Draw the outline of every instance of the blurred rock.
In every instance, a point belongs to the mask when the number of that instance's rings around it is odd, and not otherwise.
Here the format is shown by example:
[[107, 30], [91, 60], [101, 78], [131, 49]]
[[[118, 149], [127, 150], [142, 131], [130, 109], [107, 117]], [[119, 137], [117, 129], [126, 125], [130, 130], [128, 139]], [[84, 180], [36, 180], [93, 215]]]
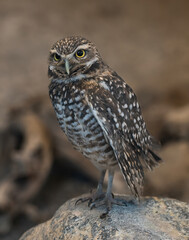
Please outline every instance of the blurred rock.
[[175, 139], [186, 138], [188, 139], [189, 132], [188, 128], [189, 120], [189, 93], [188, 95], [189, 89], [189, 82], [184, 84], [178, 82], [173, 86], [165, 87], [162, 83], [162, 88], [160, 92], [156, 91], [156, 89], [151, 89], [147, 87], [139, 91], [138, 95], [141, 105], [144, 118], [147, 124], [147, 127], [152, 135], [158, 139], [163, 143]]
[[1, 155], [0, 162], [0, 206], [1, 214], [6, 212], [8, 214], [14, 215], [21, 212], [27, 214], [32, 218], [36, 220], [38, 219], [38, 210], [28, 204], [28, 202], [38, 194], [42, 187], [50, 171], [52, 163], [52, 148], [48, 132], [41, 120], [33, 113], [29, 111], [25, 111], [24, 114], [17, 112], [12, 113], [10, 120], [7, 124], [7, 128], [1, 133], [0, 137], [1, 141], [0, 150]]
[[184, 139], [189, 140], [189, 105], [184, 106], [184, 107], [167, 112], [164, 118], [164, 125], [162, 131], [163, 136], [164, 134], [164, 139], [166, 136], [166, 139]]
[[4, 235], [11, 231], [12, 220], [10, 216], [11, 215], [5, 214], [7, 213], [3, 214], [1, 212], [0, 219], [0, 235]]
[[189, 205], [185, 203], [172, 199], [144, 198], [139, 205], [129, 200], [127, 196], [120, 196], [128, 202], [126, 207], [114, 205], [107, 217], [103, 220], [99, 216], [105, 209], [103, 206], [98, 209], [89, 210], [86, 203], [80, 204], [76, 206], [75, 203], [78, 198], [73, 199], [67, 202], [59, 208], [52, 219], [29, 230], [19, 239], [22, 240], [31, 240], [36, 239], [40, 240], [61, 239], [67, 240], [78, 239], [76, 240], [85, 239], [110, 239], [114, 240], [118, 239], [122, 240], [127, 239], [138, 239], [142, 240], [151, 239], [158, 239], [165, 240], [169, 239], [180, 240], [187, 240], [189, 232]]
[[144, 193], [148, 195], [167, 196], [176, 198], [180, 200], [189, 202], [189, 163], [188, 159], [189, 153], [189, 142], [176, 142], [167, 144], [163, 147], [162, 151], [161, 156], [164, 162], [152, 172], [146, 172], [146, 177]]
[[143, 113], [145, 121], [147, 125], [147, 128], [152, 136], [154, 136], [157, 140], [161, 140], [163, 131], [164, 121], [165, 121], [164, 118], [165, 116], [172, 108], [164, 103], [156, 103], [158, 104], [153, 104], [145, 109], [144, 109]]

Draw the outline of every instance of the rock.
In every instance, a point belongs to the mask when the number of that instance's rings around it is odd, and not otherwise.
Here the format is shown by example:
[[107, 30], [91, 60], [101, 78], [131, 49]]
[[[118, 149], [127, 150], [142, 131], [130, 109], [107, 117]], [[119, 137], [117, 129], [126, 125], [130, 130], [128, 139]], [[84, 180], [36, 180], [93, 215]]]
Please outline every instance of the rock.
[[147, 128], [153, 137], [158, 140], [161, 140], [162, 136], [163, 129], [165, 120], [164, 119], [165, 115], [170, 111], [170, 109], [172, 110], [171, 106], [170, 106], [165, 103], [160, 102], [156, 103], [152, 103], [154, 102], [152, 101], [147, 104], [151, 104], [150, 106], [146, 106], [146, 108], [142, 109], [143, 111], [144, 119], [146, 123], [147, 127]]
[[50, 171], [53, 159], [52, 156], [52, 147], [48, 130], [45, 127], [37, 115], [29, 111], [25, 111], [23, 114], [15, 112], [10, 121], [8, 128], [4, 130], [4, 134], [0, 135], [0, 162], [1, 166], [0, 171], [0, 207], [1, 211], [16, 211], [21, 208], [23, 210], [23, 205], [35, 197], [40, 191]]
[[167, 144], [164, 146], [160, 155], [164, 161], [163, 163], [152, 171], [147, 171], [145, 177], [146, 178], [145, 183], [144, 194], [147, 195], [166, 196], [178, 199], [184, 201], [189, 202], [189, 163], [188, 159], [189, 153], [189, 142], [185, 141], [181, 141], [179, 142], [174, 142]]
[[19, 239], [21, 240], [36, 240], [59, 239], [70, 240], [75, 239], [79, 240], [82, 239], [90, 240], [94, 239], [123, 240], [136, 239], [145, 240], [149, 239], [158, 240], [168, 239], [173, 240], [184, 240], [189, 238], [189, 205], [174, 199], [152, 198], [147, 197], [142, 199], [140, 204], [130, 200], [128, 196], [118, 196], [127, 200], [127, 206], [117, 206], [113, 205], [113, 207], [109, 214], [102, 220], [99, 215], [105, 211], [104, 207], [99, 207], [101, 208], [91, 210], [87, 207], [87, 203], [83, 203], [75, 206], [75, 203], [80, 197], [68, 201], [58, 209], [52, 219], [29, 230]]
[[189, 140], [189, 105], [187, 105], [181, 108], [172, 110], [168, 112], [165, 116], [163, 130], [165, 136], [166, 134], [166, 138], [175, 139], [182, 139]]

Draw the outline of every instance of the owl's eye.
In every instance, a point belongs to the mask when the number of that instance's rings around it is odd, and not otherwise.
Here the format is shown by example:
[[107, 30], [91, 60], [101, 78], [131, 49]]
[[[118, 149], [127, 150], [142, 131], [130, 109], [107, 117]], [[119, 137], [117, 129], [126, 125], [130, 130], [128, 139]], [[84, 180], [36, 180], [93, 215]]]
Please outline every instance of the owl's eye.
[[61, 58], [60, 55], [59, 55], [55, 53], [53, 56], [54, 60], [57, 62], [59, 62]]
[[81, 58], [85, 57], [86, 53], [86, 51], [82, 49], [78, 50], [75, 54], [75, 55], [77, 58]]

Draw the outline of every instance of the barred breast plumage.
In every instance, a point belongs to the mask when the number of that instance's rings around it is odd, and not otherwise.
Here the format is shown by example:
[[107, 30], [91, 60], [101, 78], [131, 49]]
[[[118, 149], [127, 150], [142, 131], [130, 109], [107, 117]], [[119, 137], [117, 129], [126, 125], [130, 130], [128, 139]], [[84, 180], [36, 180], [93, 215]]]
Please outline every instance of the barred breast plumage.
[[89, 106], [86, 105], [84, 96], [85, 94], [85, 89], [80, 89], [80, 84], [68, 84], [64, 86], [63, 84], [55, 84], [56, 85], [52, 85], [50, 91], [50, 97], [53, 103], [55, 110], [57, 118], [62, 129], [72, 144], [73, 144], [74, 148], [81, 152], [85, 156], [90, 159], [95, 166], [100, 169], [109, 169], [116, 166], [117, 162], [113, 153], [112, 149], [105, 139], [103, 132], [99, 124], [95, 118]]

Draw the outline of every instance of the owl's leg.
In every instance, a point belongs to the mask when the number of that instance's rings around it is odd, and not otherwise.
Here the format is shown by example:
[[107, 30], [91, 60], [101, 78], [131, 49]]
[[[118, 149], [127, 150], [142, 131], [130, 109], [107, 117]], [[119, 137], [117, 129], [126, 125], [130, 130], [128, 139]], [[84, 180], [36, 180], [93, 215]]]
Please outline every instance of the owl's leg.
[[96, 202], [92, 202], [90, 205], [91, 210], [93, 208], [94, 208], [104, 205], [106, 205], [106, 212], [101, 215], [100, 217], [103, 218], [106, 216], [111, 209], [113, 203], [114, 204], [124, 206], [126, 205], [125, 201], [123, 201], [120, 199], [116, 199], [113, 197], [112, 190], [113, 179], [114, 175], [114, 171], [109, 170], [108, 183], [108, 185], [105, 197], [102, 199]]
[[90, 194], [91, 195], [83, 198], [78, 199], [76, 202], [77, 205], [80, 202], [84, 202], [88, 201], [88, 205], [89, 205], [94, 202], [98, 200], [103, 198], [106, 195], [103, 192], [103, 184], [106, 171], [107, 170], [103, 170], [102, 172], [101, 170], [101, 173], [100, 177], [96, 191]]
[[105, 198], [100, 201], [96, 202], [90, 204], [90, 207], [91, 209], [102, 205], [106, 205], [107, 207], [107, 211], [108, 213], [111, 208], [111, 206], [114, 201], [114, 199], [112, 193], [112, 187], [114, 175], [114, 171], [110, 171], [109, 169], [108, 183], [107, 190], [105, 196]]
[[94, 192], [93, 197], [93, 201], [95, 201], [95, 200], [100, 198], [103, 197], [103, 184], [106, 171], [107, 170], [103, 170], [102, 172], [101, 170], [101, 175], [98, 183], [97, 190]]

